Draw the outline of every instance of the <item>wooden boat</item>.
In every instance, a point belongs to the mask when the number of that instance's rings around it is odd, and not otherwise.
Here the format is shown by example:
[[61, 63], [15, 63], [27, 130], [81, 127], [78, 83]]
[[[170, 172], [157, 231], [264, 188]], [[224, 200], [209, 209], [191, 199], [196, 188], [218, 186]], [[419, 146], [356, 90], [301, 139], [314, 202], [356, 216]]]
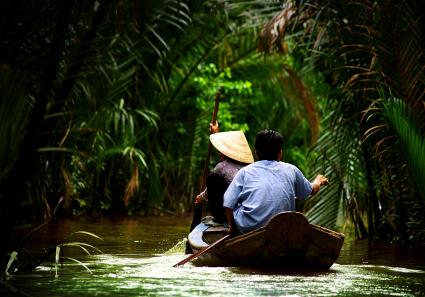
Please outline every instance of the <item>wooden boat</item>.
[[[192, 261], [194, 265], [203, 266], [236, 266], [281, 268], [317, 270], [328, 270], [338, 258], [344, 239], [343, 234], [309, 223], [303, 214], [298, 212], [283, 212], [274, 216], [266, 226], [247, 233], [226, 239], [206, 253]], [[215, 226], [208, 223], [202, 223], [195, 227], [188, 237], [188, 241], [195, 253], [196, 252], [207, 247], [212, 243], [227, 234], [227, 228], [220, 226]]]

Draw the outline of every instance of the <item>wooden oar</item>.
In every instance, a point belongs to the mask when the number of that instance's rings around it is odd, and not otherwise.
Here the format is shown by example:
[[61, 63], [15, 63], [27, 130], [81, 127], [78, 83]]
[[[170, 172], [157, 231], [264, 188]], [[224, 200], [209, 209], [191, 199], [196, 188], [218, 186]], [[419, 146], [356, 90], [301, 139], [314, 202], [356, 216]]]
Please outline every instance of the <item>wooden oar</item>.
[[231, 236], [228, 234], [221, 238], [216, 241], [207, 247], [201, 250], [196, 253], [192, 254], [186, 258], [174, 265], [172, 266], [175, 267], [181, 266], [190, 261], [197, 258], [202, 255], [206, 253], [219, 244]]
[[[200, 191], [202, 192], [205, 188], [208, 171], [209, 160], [211, 152], [211, 148], [212, 146], [210, 140], [209, 142], [208, 149], [206, 157], [204, 163], [204, 167], [203, 174], [201, 182]], [[202, 204], [196, 204], [194, 208], [194, 214], [189, 233], [190, 232], [201, 222], [202, 214]], [[215, 102], [213, 114], [211, 124], [215, 125], [217, 121], [217, 116], [219, 104], [220, 97], [221, 95], [220, 91], [217, 91], [215, 97]]]

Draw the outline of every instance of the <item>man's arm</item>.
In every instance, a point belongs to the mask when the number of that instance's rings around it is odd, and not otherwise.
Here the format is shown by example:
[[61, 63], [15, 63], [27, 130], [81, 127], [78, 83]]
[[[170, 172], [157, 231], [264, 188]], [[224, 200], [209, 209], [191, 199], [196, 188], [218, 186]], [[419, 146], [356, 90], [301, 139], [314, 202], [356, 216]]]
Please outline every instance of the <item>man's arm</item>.
[[234, 235], [234, 234], [238, 233], [238, 230], [235, 224], [234, 215], [233, 216], [233, 211], [231, 208], [225, 207], [224, 206], [225, 214], [226, 216], [230, 227], [228, 232], [229, 232], [230, 235]]
[[325, 176], [321, 175], [317, 175], [315, 179], [312, 184], [312, 190], [311, 195], [313, 195], [317, 193], [322, 185], [326, 185], [330, 183], [329, 182], [327, 178]]

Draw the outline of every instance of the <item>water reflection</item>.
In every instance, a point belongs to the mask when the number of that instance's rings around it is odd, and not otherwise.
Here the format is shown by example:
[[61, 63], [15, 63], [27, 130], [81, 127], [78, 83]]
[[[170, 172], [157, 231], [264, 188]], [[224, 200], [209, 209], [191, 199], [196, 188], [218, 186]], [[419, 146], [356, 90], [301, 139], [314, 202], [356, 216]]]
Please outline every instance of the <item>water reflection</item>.
[[136, 220], [104, 221], [95, 225], [89, 222], [68, 222], [68, 230], [86, 230], [101, 236], [104, 240], [96, 243], [90, 242], [103, 250], [104, 254], [88, 256], [74, 255], [91, 269], [92, 275], [78, 264], [67, 263], [59, 271], [59, 275], [56, 279], [53, 264], [45, 263], [37, 268], [35, 273], [14, 276], [7, 281], [24, 292], [28, 292], [32, 296], [230, 296], [361, 296], [369, 295], [390, 296], [422, 296], [425, 292], [425, 277], [424, 262], [417, 256], [414, 262], [406, 264], [411, 258], [401, 257], [402, 261], [397, 263], [396, 254], [389, 246], [386, 251], [383, 245], [371, 251], [369, 245], [362, 243], [349, 243], [344, 246], [338, 263], [332, 266], [330, 271], [309, 273], [276, 271], [266, 271], [238, 268], [206, 267], [195, 267], [189, 263], [177, 268], [171, 266], [184, 258], [184, 239], [189, 223], [181, 219], [165, 218], [153, 218]]

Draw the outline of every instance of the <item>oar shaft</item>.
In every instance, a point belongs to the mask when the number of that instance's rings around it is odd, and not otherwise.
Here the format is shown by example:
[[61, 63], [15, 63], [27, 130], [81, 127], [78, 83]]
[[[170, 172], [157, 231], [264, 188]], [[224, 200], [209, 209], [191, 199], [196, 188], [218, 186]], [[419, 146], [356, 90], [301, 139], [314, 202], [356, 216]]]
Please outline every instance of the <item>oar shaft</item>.
[[[208, 141], [208, 149], [206, 157], [204, 163], [203, 174], [202, 179], [200, 183], [200, 192], [204, 191], [206, 184], [206, 182], [208, 171], [209, 160], [211, 152], [211, 148], [212, 146], [210, 141]], [[202, 216], [202, 204], [195, 204], [194, 208], [194, 212], [189, 232], [190, 232], [201, 222]], [[217, 121], [217, 117], [219, 105], [219, 102], [221, 94], [220, 90], [218, 90], [215, 95], [214, 107], [211, 124], [215, 125]], [[192, 250], [188, 242], [186, 244], [186, 253], [191, 253]]]
[[[200, 189], [201, 193], [205, 188], [206, 184], [206, 180], [208, 172], [209, 159], [210, 157], [212, 146], [210, 140], [208, 143], [208, 149], [206, 157], [204, 163], [203, 174]], [[221, 94], [221, 92], [217, 90], [215, 97], [215, 101], [213, 113], [211, 122], [214, 126], [217, 122], [217, 115], [219, 106], [219, 102]]]
[[219, 239], [206, 248], [201, 250], [196, 253], [193, 254], [174, 265], [172, 266], [175, 267], [181, 266], [190, 261], [206, 253], [231, 236], [229, 234]]
[[[203, 172], [202, 179], [200, 183], [200, 192], [204, 191], [206, 185], [206, 181], [208, 173], [209, 157], [210, 159], [211, 150], [211, 146], [212, 146], [210, 141], [208, 141], [208, 149], [207, 154], [205, 158]], [[190, 232], [201, 222], [202, 216], [202, 204], [196, 204], [194, 207], [194, 213], [192, 221], [190, 228]], [[221, 93], [219, 90], [216, 92], [215, 99], [214, 108], [211, 122], [215, 125], [217, 121], [217, 117]], [[187, 246], [187, 250], [191, 250], [189, 246]]]

